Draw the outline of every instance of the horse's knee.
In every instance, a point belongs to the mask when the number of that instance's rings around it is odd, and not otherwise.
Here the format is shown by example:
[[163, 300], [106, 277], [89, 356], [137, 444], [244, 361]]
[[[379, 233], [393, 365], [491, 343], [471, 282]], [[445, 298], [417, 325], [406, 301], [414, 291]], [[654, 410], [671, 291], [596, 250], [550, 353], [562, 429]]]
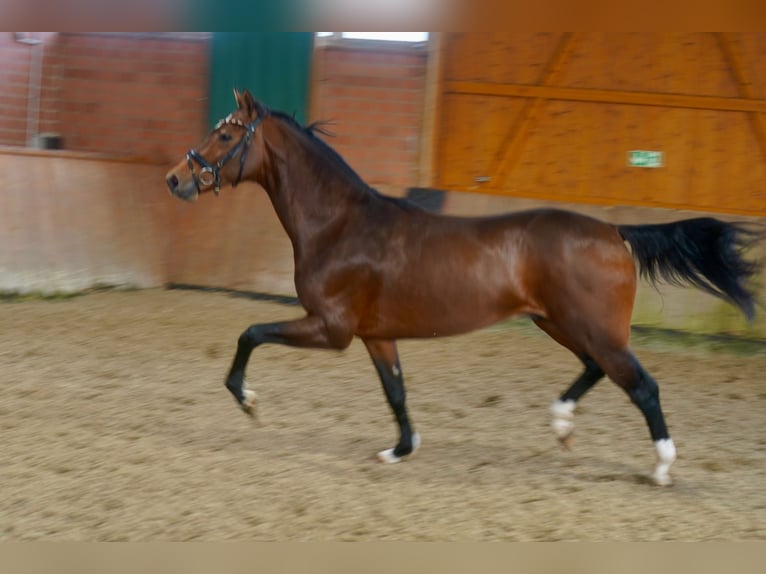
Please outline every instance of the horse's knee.
[[328, 343], [331, 348], [339, 351], [344, 350], [350, 346], [354, 334], [347, 330], [328, 330]]
[[258, 344], [261, 337], [261, 332], [260, 325], [251, 325], [246, 329], [241, 334], [238, 339], [238, 346], [243, 347], [250, 346], [250, 347], [254, 346]]
[[328, 347], [335, 350], [344, 350], [349, 347], [353, 339], [354, 335], [352, 326], [345, 321], [340, 320], [334, 321], [324, 319], [324, 331]]

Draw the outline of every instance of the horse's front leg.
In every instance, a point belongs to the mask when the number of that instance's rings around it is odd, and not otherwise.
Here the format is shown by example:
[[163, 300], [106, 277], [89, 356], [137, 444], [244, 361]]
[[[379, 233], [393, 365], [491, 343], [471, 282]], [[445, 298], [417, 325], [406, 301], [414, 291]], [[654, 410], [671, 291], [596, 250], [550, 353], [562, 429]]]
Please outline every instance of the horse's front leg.
[[375, 366], [383, 386], [386, 397], [393, 412], [400, 431], [399, 441], [395, 447], [378, 453], [377, 457], [380, 462], [389, 463], [395, 463], [401, 461], [403, 457], [411, 454], [420, 446], [420, 438], [417, 432], [413, 434], [406, 407], [406, 394], [395, 341], [363, 339]]
[[232, 365], [226, 380], [226, 386], [243, 410], [252, 417], [255, 413], [256, 403], [255, 391], [245, 388], [244, 380], [246, 367], [252, 351], [258, 346], [264, 343], [274, 343], [297, 347], [344, 349], [348, 346], [352, 338], [352, 334], [341, 328], [329, 329], [325, 319], [314, 314], [298, 320], [251, 325], [239, 336], [237, 350]]

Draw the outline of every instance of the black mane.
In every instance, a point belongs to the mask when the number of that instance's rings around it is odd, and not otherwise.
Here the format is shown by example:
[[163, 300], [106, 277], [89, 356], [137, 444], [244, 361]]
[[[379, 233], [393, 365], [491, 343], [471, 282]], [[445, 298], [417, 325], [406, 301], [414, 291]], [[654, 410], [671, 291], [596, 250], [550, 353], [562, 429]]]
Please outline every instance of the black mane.
[[362, 178], [345, 160], [338, 152], [316, 134], [333, 135], [323, 127], [330, 122], [320, 120], [304, 126], [291, 115], [277, 110], [271, 110], [270, 115], [278, 119], [306, 136], [320, 152], [324, 156], [344, 173], [362, 189], [384, 200], [392, 202], [407, 210], [421, 210], [416, 204], [404, 198], [393, 197], [382, 194], [365, 182]]

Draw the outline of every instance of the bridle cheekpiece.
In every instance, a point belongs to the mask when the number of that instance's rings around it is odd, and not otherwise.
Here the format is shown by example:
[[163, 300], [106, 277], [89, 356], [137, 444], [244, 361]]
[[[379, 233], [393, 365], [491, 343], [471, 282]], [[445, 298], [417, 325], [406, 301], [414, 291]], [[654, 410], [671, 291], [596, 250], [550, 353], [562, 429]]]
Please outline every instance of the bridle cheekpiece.
[[[235, 125], [245, 129], [246, 133], [234, 147], [213, 166], [198, 152], [192, 148], [186, 154], [187, 163], [198, 192], [201, 193], [201, 186], [213, 186], [214, 193], [218, 195], [220, 191], [220, 171], [227, 162], [237, 155], [241, 149], [239, 170], [236, 180], [231, 184], [234, 188], [241, 180], [244, 166], [249, 148], [252, 142], [253, 136], [257, 127], [265, 118], [268, 113], [264, 113], [248, 124], [238, 119], [233, 118], [231, 114], [217, 123], [214, 130], [218, 129], [225, 124]], [[194, 162], [198, 163], [201, 167], [199, 174], [195, 173]]]

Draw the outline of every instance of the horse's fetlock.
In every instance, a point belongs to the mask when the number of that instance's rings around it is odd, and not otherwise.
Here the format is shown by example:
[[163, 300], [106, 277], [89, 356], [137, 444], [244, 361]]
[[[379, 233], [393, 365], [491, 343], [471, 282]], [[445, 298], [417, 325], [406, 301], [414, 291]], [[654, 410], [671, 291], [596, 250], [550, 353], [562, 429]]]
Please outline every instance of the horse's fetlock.
[[242, 380], [236, 377], [228, 377], [225, 382], [225, 386], [228, 391], [239, 401], [242, 394], [243, 382]]

